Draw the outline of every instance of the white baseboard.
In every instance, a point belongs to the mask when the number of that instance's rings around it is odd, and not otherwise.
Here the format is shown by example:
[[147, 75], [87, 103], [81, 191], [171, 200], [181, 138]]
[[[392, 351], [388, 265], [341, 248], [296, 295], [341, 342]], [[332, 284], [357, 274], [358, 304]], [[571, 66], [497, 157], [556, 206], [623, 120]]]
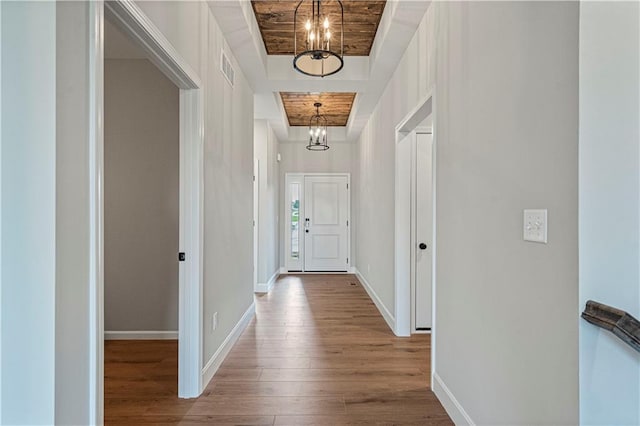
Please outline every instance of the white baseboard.
[[280, 268], [280, 275], [290, 275], [288, 274], [297, 275], [342, 275], [355, 274], [356, 268], [350, 268], [346, 271], [340, 271], [336, 272], [332, 271], [316, 271], [312, 272], [296, 271], [289, 271], [284, 268]]
[[438, 374], [434, 372], [433, 375], [433, 391], [453, 421], [457, 426], [464, 425], [475, 426], [475, 424], [459, 402], [445, 384]]
[[280, 274], [280, 270], [278, 269], [277, 269], [268, 281], [267, 283], [258, 283], [256, 284], [255, 293], [267, 293], [271, 290], [277, 279]]
[[227, 336], [216, 352], [211, 357], [202, 370], [201, 374], [202, 378], [202, 386], [201, 393], [205, 389], [228, 354], [232, 348], [255, 314], [255, 302], [253, 302], [235, 326]]
[[104, 331], [104, 340], [178, 340], [178, 331]]
[[357, 268], [354, 268], [356, 276], [361, 283], [367, 293], [372, 300], [387, 323], [391, 330], [395, 333], [395, 318], [390, 312], [376, 293], [371, 286]]

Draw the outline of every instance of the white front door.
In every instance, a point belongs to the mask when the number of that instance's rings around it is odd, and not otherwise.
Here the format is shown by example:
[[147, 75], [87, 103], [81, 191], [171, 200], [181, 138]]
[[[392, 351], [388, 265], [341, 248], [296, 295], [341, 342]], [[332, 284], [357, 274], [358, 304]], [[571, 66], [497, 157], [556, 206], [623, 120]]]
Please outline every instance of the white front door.
[[432, 134], [417, 133], [416, 138], [416, 186], [415, 191], [416, 201], [415, 240], [416, 244], [415, 259], [415, 303], [414, 308], [416, 329], [430, 329], [432, 325], [432, 261], [433, 201], [433, 183]]
[[316, 271], [348, 271], [348, 222], [349, 218], [348, 187], [348, 176], [305, 176], [304, 214], [303, 229], [305, 253], [304, 258], [304, 270], [309, 272]]

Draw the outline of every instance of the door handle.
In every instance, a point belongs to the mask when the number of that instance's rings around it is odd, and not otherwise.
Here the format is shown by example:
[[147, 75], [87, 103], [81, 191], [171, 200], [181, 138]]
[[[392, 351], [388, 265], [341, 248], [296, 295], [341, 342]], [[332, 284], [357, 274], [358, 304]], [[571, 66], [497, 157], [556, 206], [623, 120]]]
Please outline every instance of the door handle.
[[419, 249], [422, 250], [426, 250], [427, 248], [427, 244], [423, 243], [420, 243], [419, 245]]

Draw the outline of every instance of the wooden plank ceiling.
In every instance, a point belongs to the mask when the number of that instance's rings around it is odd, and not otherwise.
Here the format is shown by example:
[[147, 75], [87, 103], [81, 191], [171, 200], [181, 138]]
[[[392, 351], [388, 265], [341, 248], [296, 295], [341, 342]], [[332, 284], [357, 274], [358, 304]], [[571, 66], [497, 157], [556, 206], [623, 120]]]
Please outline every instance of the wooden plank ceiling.
[[[300, 0], [259, 0], [251, 2], [268, 55], [294, 55], [293, 35], [294, 23], [294, 11]], [[385, 5], [386, 1], [374, 0], [344, 0], [344, 56], [368, 56], [370, 52]], [[334, 35], [339, 35], [339, 30], [336, 26], [339, 21], [339, 8], [335, 0], [322, 1], [323, 10], [327, 12], [329, 19], [332, 24], [331, 28]], [[304, 27], [298, 33], [298, 43], [304, 43], [305, 34]], [[299, 22], [306, 22], [307, 17], [299, 13]]]
[[320, 107], [320, 114], [326, 116], [329, 126], [346, 126], [351, 110], [356, 93], [323, 93], [317, 94], [303, 93], [281, 92], [280, 94], [290, 126], [308, 126], [310, 117], [315, 114], [316, 110], [313, 103], [318, 102], [322, 103], [322, 107]]

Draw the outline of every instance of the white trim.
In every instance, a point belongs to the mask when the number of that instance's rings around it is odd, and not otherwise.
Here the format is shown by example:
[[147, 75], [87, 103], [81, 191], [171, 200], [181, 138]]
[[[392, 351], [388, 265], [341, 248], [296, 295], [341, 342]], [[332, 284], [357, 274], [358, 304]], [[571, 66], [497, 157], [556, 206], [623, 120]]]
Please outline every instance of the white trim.
[[355, 274], [357, 278], [374, 303], [377, 308], [387, 323], [392, 332], [397, 335], [395, 323], [396, 321], [394, 317], [368, 282], [360, 272], [356, 267]]
[[435, 394], [456, 426], [465, 425], [474, 426], [475, 424], [471, 418], [444, 382], [435, 371], [432, 376], [433, 390]]
[[200, 393], [202, 393], [217, 371], [236, 342], [248, 325], [255, 314], [255, 302], [253, 302], [235, 326], [227, 336], [218, 349], [211, 357], [202, 370], [201, 375], [202, 379], [201, 380], [202, 385]]
[[[432, 184], [433, 188], [432, 197], [432, 207], [433, 211], [432, 216], [433, 220], [432, 237], [432, 254], [433, 258], [432, 265], [432, 311], [431, 344], [431, 371], [436, 373], [436, 345], [437, 341], [436, 336], [437, 331], [436, 328], [436, 285], [437, 287], [436, 271], [437, 263], [436, 265], [437, 231], [436, 223], [437, 181], [437, 145], [436, 141], [438, 140], [436, 129], [437, 129], [436, 122], [437, 115], [436, 110], [436, 99], [432, 97], [432, 151]], [[434, 376], [432, 373], [431, 383], [432, 389], [434, 385]]]
[[256, 284], [255, 293], [267, 293], [271, 290], [277, 279], [280, 274], [280, 272], [279, 267], [273, 274], [270, 278], [267, 283], [260, 283]]
[[103, 425], [104, 410], [104, 252], [103, 184], [104, 180], [103, 161], [103, 83], [104, 61], [104, 38], [103, 34], [104, 18], [104, 5], [102, 0], [97, 0], [89, 5], [89, 95], [89, 138], [88, 142], [89, 160], [89, 207], [90, 211], [89, 254], [89, 358], [89, 425]]
[[104, 340], [178, 340], [178, 331], [104, 331]]
[[[1, 83], [0, 86], [0, 213], [2, 210], [2, 166], [1, 168], [2, 160], [2, 110], [1, 106], [2, 102], [2, 94]], [[2, 418], [2, 382], [3, 384], [2, 375], [2, 343], [1, 332], [0, 334], [0, 423]], [[1, 245], [2, 237], [2, 222], [0, 219], [0, 271], [2, 271], [2, 243]], [[0, 41], [0, 84], [2, 80], [1, 76], [2, 74], [2, 50], [1, 46], [2, 44]], [[2, 308], [2, 275], [0, 272], [0, 311]], [[2, 6], [0, 3], [0, 35], [2, 32], [1, 30], [2, 26]], [[0, 330], [2, 330], [2, 317], [0, 314]]]
[[[411, 132], [407, 134], [399, 133], [395, 144], [394, 199], [394, 287], [395, 293], [394, 302], [396, 318], [395, 327], [395, 335], [409, 337], [412, 331], [412, 290], [411, 281], [413, 269], [412, 230], [413, 215], [412, 211], [413, 203], [412, 194], [414, 187], [413, 173], [414, 169], [412, 161], [415, 143], [415, 133]], [[407, 160], [410, 164], [401, 164]]]
[[435, 91], [433, 89], [421, 99], [417, 104], [404, 118], [396, 127], [395, 132], [401, 135], [400, 139], [396, 138], [396, 143], [398, 143], [405, 135], [418, 128], [418, 127], [421, 122], [435, 111], [433, 99]]
[[180, 90], [180, 214], [179, 251], [186, 253], [186, 260], [179, 263], [180, 282], [179, 295], [179, 340], [178, 395], [183, 398], [198, 397], [201, 386], [199, 372], [202, 366], [203, 318], [203, 225], [203, 189], [204, 183], [203, 162], [203, 90]]
[[257, 292], [258, 284], [259, 254], [259, 244], [260, 240], [259, 235], [259, 215], [260, 207], [259, 198], [260, 193], [259, 188], [259, 159], [254, 158], [253, 171], [253, 280], [254, 292]]
[[354, 267], [349, 267], [348, 271], [308, 271], [310, 272], [304, 271], [289, 271], [285, 268], [280, 268], [280, 275], [352, 275], [356, 274], [357, 269]]
[[117, 26], [129, 39], [146, 53], [150, 61], [154, 63], [158, 68], [162, 72], [181, 89], [197, 89], [203, 87], [199, 76], [183, 58], [163, 34], [132, 0], [117, 0], [105, 2], [105, 11], [113, 24]]

